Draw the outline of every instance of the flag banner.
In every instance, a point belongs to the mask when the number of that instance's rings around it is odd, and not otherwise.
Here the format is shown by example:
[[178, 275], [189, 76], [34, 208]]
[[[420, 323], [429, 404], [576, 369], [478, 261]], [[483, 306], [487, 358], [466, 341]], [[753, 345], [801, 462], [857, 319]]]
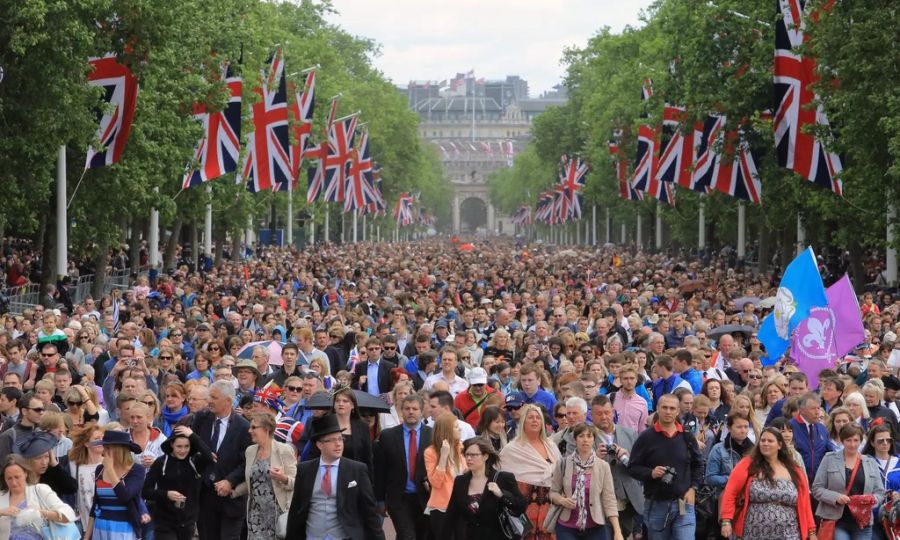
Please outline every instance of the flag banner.
[[656, 172], [658, 165], [659, 129], [655, 129], [648, 125], [640, 125], [638, 136], [638, 146], [634, 169], [630, 183], [633, 189], [649, 195], [664, 203], [674, 206], [675, 198], [673, 184], [666, 182], [661, 182], [656, 179]]
[[619, 195], [621, 199], [637, 201], [643, 200], [642, 193], [634, 189], [630, 184], [628, 180], [627, 169], [627, 162], [621, 158], [618, 142], [612, 141], [608, 141], [608, 147], [609, 153], [613, 161], [615, 169], [617, 182], [619, 187]]
[[662, 152], [656, 172], [656, 180], [673, 183], [689, 188], [691, 183], [691, 166], [693, 162], [694, 136], [694, 131], [692, 127], [685, 124], [685, 108], [667, 104], [664, 110], [663, 129], [667, 135], [664, 139]]
[[289, 139], [287, 92], [282, 51], [278, 49], [269, 60], [269, 73], [261, 75], [261, 85], [256, 91], [261, 100], [251, 106], [251, 121], [254, 131], [248, 141], [243, 170], [243, 177], [247, 182], [248, 192], [258, 192], [271, 190], [283, 182], [291, 182], [292, 172]]
[[350, 168], [347, 177], [347, 184], [345, 189], [344, 212], [364, 212], [367, 206], [375, 201], [374, 188], [371, 175], [373, 167], [368, 144], [368, 132], [364, 129], [360, 136], [359, 146], [351, 152]]
[[352, 150], [357, 121], [358, 119], [354, 116], [332, 124], [328, 134], [328, 151], [326, 156], [319, 161], [319, 167], [324, 168], [323, 191], [323, 197], [326, 202], [344, 202], [348, 174], [352, 159]]
[[120, 159], [127, 143], [134, 118], [139, 88], [137, 80], [128, 68], [118, 62], [115, 54], [110, 53], [104, 56], [89, 59], [92, 69], [88, 76], [88, 85], [104, 88], [103, 102], [107, 105], [98, 111], [98, 119], [99, 125], [95, 137], [100, 142], [100, 147], [95, 149], [92, 145], [88, 148], [85, 169], [99, 168], [117, 163]]
[[[294, 92], [294, 100], [289, 109], [290, 120], [294, 123], [292, 128], [294, 139], [291, 144], [291, 183], [290, 190], [296, 190], [300, 172], [302, 170], [303, 160], [308, 147], [311, 134], [315, 100], [315, 84], [316, 72], [314, 68], [307, 75], [305, 84], [302, 93]], [[283, 182], [279, 184], [278, 189], [284, 190], [287, 184]]]
[[818, 375], [821, 370], [828, 368], [833, 369], [837, 360], [865, 341], [865, 331], [857, 298], [847, 274], [826, 290], [827, 305], [823, 307], [814, 307], [810, 309], [809, 317], [800, 323], [794, 333], [790, 356], [797, 364], [801, 371], [807, 374], [811, 389], [816, 389], [818, 382]]
[[756, 164], [756, 159], [747, 143], [743, 140], [741, 131], [725, 131], [726, 117], [719, 115], [709, 115], [701, 133], [696, 148], [696, 160], [693, 167], [691, 186], [694, 191], [709, 192], [713, 189], [738, 199], [749, 201], [756, 204], [761, 204], [762, 187]]
[[765, 318], [760, 327], [758, 338], [765, 347], [767, 356], [763, 358], [763, 365], [769, 365], [776, 363], [788, 348], [792, 334], [799, 324], [808, 317], [812, 308], [827, 306], [827, 299], [824, 286], [818, 270], [814, 253], [812, 248], [808, 248], [791, 262], [785, 271], [777, 291], [773, 312]]
[[559, 192], [559, 218], [562, 223], [572, 219], [581, 219], [582, 215], [581, 204], [582, 200], [581, 192], [585, 184], [588, 170], [587, 164], [577, 157], [570, 158], [564, 154], [561, 158], [561, 166], [559, 182], [558, 186], [562, 188]]
[[[779, 164], [815, 184], [842, 196], [842, 183], [838, 176], [842, 171], [841, 158], [836, 154], [828, 151], [815, 135], [807, 132], [810, 126], [830, 126], [822, 104], [815, 105], [817, 98], [812, 87], [819, 79], [815, 58], [797, 53], [797, 48], [809, 40], [804, 30], [811, 15], [808, 8], [812, 3], [808, 0], [777, 0], [778, 14], [775, 31], [774, 87], [776, 110], [774, 117], [775, 140]], [[833, 0], [828, 0], [821, 9], [829, 10], [833, 4]]]
[[209, 113], [204, 103], [194, 104], [194, 117], [203, 125], [204, 135], [199, 141], [194, 154], [194, 158], [188, 167], [182, 182], [182, 189], [202, 184], [237, 170], [240, 157], [240, 145], [242, 82], [240, 77], [234, 76], [232, 68], [228, 63], [221, 67], [221, 80], [228, 86], [229, 98], [224, 109], [218, 112]]

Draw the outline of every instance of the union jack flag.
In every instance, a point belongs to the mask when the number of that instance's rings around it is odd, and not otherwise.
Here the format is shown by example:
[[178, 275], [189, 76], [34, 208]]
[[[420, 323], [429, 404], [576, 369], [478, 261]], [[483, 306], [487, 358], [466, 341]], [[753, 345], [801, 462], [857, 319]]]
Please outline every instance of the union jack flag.
[[655, 129], [647, 125], [640, 125], [638, 135], [638, 147], [635, 165], [630, 185], [636, 190], [641, 191], [673, 207], [675, 202], [673, 184], [668, 182], [662, 182], [656, 179], [656, 172], [658, 165], [659, 129]]
[[550, 190], [540, 193], [536, 207], [535, 218], [536, 220], [551, 224], [554, 220], [554, 211], [556, 195], [554, 190]]
[[515, 225], [522, 227], [528, 225], [532, 223], [532, 217], [531, 206], [527, 205], [522, 205], [516, 212], [512, 220]]
[[582, 215], [581, 208], [582, 196], [581, 192], [586, 180], [588, 169], [587, 164], [577, 157], [571, 158], [563, 154], [562, 159], [562, 169], [560, 177], [560, 185], [562, 188], [560, 196], [560, 218], [563, 222], [569, 219], [581, 219]]
[[615, 168], [619, 189], [619, 195], [621, 199], [638, 201], [643, 200], [643, 194], [632, 187], [628, 181], [627, 172], [627, 162], [620, 158], [619, 144], [614, 141], [609, 141], [608, 144], [609, 153], [613, 160]]
[[[806, 0], [778, 0], [778, 10], [782, 17], [776, 22], [776, 36], [774, 74], [775, 100], [777, 107], [774, 118], [775, 139], [779, 164], [815, 184], [842, 196], [842, 182], [838, 177], [843, 169], [840, 157], [826, 149], [821, 141], [811, 133], [803, 133], [808, 126], [829, 126], [828, 120], [822, 105], [814, 106], [816, 97], [812, 87], [818, 80], [816, 59], [795, 52], [797, 48], [809, 39], [805, 34], [805, 20], [807, 8], [810, 2]], [[830, 9], [834, 0], [825, 3], [822, 9]]]
[[[315, 98], [315, 68], [307, 74], [303, 93], [294, 92], [295, 98], [289, 109], [291, 119], [294, 123], [293, 131], [295, 140], [291, 146], [291, 167], [292, 191], [296, 189], [305, 153], [309, 144], [312, 128]], [[282, 191], [286, 183], [281, 183], [279, 187]]]
[[182, 189], [202, 184], [236, 170], [240, 155], [240, 140], [242, 85], [242, 78], [234, 76], [230, 65], [224, 64], [221, 70], [221, 80], [225, 82], [229, 90], [229, 99], [224, 109], [218, 112], [209, 113], [204, 103], [197, 103], [194, 107], [194, 117], [203, 125], [204, 133], [196, 148], [193, 161], [188, 167], [182, 183]]
[[[739, 131], [725, 131], [726, 120], [724, 116], [710, 115], [705, 122], [696, 147], [696, 160], [692, 177], [691, 190], [708, 192], [713, 189], [739, 199], [761, 204], [761, 185], [754, 157], [748, 144], [742, 140]], [[721, 146], [723, 150], [718, 152], [716, 146]]]
[[247, 181], [247, 189], [254, 193], [273, 189], [282, 183], [290, 182], [292, 173], [290, 152], [287, 95], [282, 51], [278, 49], [269, 60], [270, 66], [268, 76], [263, 75], [261, 85], [256, 91], [261, 100], [251, 106], [251, 120], [254, 131], [248, 142], [248, 147], [243, 169], [243, 176]]
[[328, 136], [328, 147], [327, 154], [324, 158], [319, 160], [319, 168], [323, 177], [324, 201], [329, 202], [344, 202], [346, 185], [348, 180], [348, 171], [352, 158], [353, 136], [356, 128], [357, 118], [354, 116], [331, 125]]
[[365, 211], [369, 204], [375, 202], [375, 188], [372, 176], [373, 164], [369, 151], [368, 138], [368, 132], [364, 129], [361, 134], [358, 148], [351, 152], [351, 161], [344, 201], [344, 212], [354, 211], [361, 213]]
[[656, 174], [656, 179], [665, 182], [676, 183], [684, 187], [690, 188], [692, 157], [694, 142], [694, 131], [685, 125], [685, 108], [667, 104], [664, 109], [663, 120], [663, 127], [670, 136], [662, 152]]
[[407, 226], [412, 224], [414, 219], [413, 212], [413, 207], [414, 197], [407, 192], [405, 192], [400, 194], [394, 210], [394, 219], [398, 226]]
[[371, 179], [373, 187], [373, 193], [374, 199], [367, 207], [367, 212], [371, 213], [374, 215], [385, 215], [386, 211], [386, 203], [384, 199], [383, 190], [382, 168], [381, 168], [376, 161], [373, 165], [373, 169], [371, 172]]
[[102, 87], [105, 93], [103, 99], [104, 103], [111, 105], [100, 110], [98, 116], [99, 124], [95, 138], [100, 142], [100, 148], [96, 149], [92, 146], [88, 147], [85, 169], [98, 168], [117, 163], [120, 159], [128, 140], [134, 117], [138, 94], [138, 82], [129, 69], [117, 62], [115, 54], [111, 53], [103, 57], [89, 58], [92, 69], [88, 76], [88, 82], [91, 86]]

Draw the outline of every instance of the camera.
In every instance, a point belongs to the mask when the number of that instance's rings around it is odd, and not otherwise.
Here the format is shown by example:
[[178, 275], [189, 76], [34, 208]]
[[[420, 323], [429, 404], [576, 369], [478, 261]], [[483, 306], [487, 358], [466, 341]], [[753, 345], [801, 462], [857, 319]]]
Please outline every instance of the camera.
[[677, 470], [673, 467], [666, 467], [666, 471], [660, 479], [663, 484], [670, 485], [674, 482], [677, 476]]

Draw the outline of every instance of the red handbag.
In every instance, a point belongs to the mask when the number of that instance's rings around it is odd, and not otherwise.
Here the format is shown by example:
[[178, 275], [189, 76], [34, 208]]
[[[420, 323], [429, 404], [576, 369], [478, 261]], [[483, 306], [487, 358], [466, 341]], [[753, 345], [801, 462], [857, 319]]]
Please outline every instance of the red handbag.
[[[836, 524], [836, 520], [830, 520], [822, 519], [816, 532], [817, 540], [833, 540]], [[861, 463], [861, 459], [857, 458], [844, 494], [848, 495], [855, 479], [856, 474]], [[872, 506], [869, 506], [868, 512], [869, 516], [869, 520], [871, 523], [872, 507], [874, 504], [874, 497], [869, 495], [872, 499]], [[859, 523], [859, 519], [853, 511], [851, 507], [851, 512]], [[851, 506], [854, 498], [855, 497], [866, 497], [864, 496], [855, 496], [851, 497]]]
[[850, 501], [848, 507], [852, 515], [856, 521], [859, 527], [863, 529], [868, 527], [872, 524], [873, 518], [873, 509], [876, 503], [875, 495], [869, 494], [863, 494], [859, 495], [854, 495], [850, 496]]

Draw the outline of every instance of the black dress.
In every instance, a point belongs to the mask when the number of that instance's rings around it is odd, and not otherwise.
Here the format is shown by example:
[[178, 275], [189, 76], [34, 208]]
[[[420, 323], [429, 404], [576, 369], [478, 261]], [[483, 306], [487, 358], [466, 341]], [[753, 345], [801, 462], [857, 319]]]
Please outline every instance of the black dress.
[[[508, 508], [516, 515], [525, 511], [526, 501], [518, 488], [514, 475], [501, 471], [497, 476], [497, 483], [503, 494], [502, 500], [485, 488], [479, 496], [470, 496], [468, 492], [472, 476], [472, 472], [467, 472], [455, 478], [445, 518], [445, 523], [457, 525], [444, 527], [444, 535], [437, 540], [495, 540], [503, 537], [499, 522], [499, 516], [501, 505]], [[490, 482], [494, 475], [494, 471], [488, 471]]]

